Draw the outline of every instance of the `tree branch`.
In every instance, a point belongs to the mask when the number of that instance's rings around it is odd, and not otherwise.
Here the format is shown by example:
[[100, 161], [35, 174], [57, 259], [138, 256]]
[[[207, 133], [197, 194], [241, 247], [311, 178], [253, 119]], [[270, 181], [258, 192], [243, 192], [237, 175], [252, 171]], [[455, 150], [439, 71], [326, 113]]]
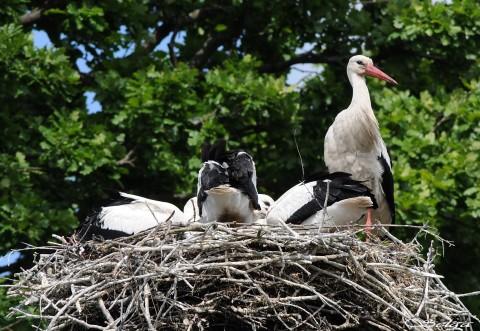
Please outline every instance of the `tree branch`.
[[240, 33], [241, 29], [237, 26], [233, 31], [222, 32], [215, 35], [209, 35], [203, 44], [201, 48], [197, 50], [197, 51], [190, 61], [193, 66], [198, 68], [202, 68], [207, 62], [210, 57], [215, 51], [220, 46]]
[[29, 26], [34, 24], [42, 18], [44, 12], [49, 9], [54, 7], [55, 6], [60, 6], [66, 3], [66, 1], [64, 0], [45, 0], [42, 5], [42, 6], [34, 8], [29, 12], [25, 14], [20, 17], [20, 23], [24, 26]]
[[308, 63], [317, 64], [321, 63], [334, 64], [343, 64], [348, 57], [335, 55], [331, 56], [322, 54], [317, 54], [311, 51], [305, 53], [299, 54], [286, 61], [277, 63], [266, 63], [262, 65], [259, 69], [260, 72], [265, 73], [276, 73], [285, 71], [293, 65], [303, 63]]
[[177, 29], [175, 29], [170, 39], [168, 46], [170, 61], [173, 66], [176, 66], [177, 60], [175, 52], [175, 39], [177, 35]]
[[38, 8], [34, 8], [33, 10], [25, 14], [20, 17], [20, 23], [25, 26], [31, 25], [40, 19], [44, 10], [45, 9]]

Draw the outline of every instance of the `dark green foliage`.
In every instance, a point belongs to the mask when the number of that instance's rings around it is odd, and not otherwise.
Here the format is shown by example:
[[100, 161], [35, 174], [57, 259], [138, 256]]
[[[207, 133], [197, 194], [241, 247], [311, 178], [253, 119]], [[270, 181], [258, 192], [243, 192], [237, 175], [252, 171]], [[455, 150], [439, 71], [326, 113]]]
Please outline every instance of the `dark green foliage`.
[[[480, 250], [476, 234], [480, 229], [480, 128], [480, 95], [479, 90], [480, 8], [475, 0], [443, 2], [394, 0], [390, 1], [214, 1], [92, 0], [56, 1], [6, 0], [0, 10], [0, 255], [26, 243], [37, 244], [46, 242], [52, 233], [69, 234], [89, 211], [116, 191], [121, 190], [176, 203], [180, 206], [195, 191], [195, 179], [200, 163], [200, 147], [203, 141], [226, 137], [231, 148], [243, 146], [255, 156], [261, 189], [276, 197], [301, 179], [302, 171], [293, 138], [295, 132], [307, 173], [323, 169], [323, 137], [334, 116], [349, 104], [351, 91], [345, 74], [345, 64], [350, 55], [363, 51], [401, 84], [395, 89], [369, 79], [372, 98], [385, 140], [393, 156], [396, 182], [398, 219], [400, 223], [434, 225], [441, 235], [456, 242], [458, 246], [448, 249], [441, 268], [453, 290], [464, 291], [478, 290], [480, 283], [478, 261]], [[323, 72], [302, 86], [286, 87], [285, 78], [292, 65], [304, 62], [322, 64]], [[54, 46], [42, 49], [33, 47], [32, 29], [45, 30]], [[104, 111], [88, 114], [84, 94], [87, 90], [94, 92]], [[0, 317], [9, 304], [0, 292]], [[76, 63], [81, 57], [91, 70], [80, 71]], [[29, 265], [29, 254], [10, 270]], [[479, 312], [478, 298], [467, 302]]]

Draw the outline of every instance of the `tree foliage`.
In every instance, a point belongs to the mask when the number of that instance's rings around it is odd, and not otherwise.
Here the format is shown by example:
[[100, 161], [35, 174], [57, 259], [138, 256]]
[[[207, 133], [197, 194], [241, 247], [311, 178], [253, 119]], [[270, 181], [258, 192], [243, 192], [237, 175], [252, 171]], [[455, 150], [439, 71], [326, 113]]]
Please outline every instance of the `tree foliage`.
[[[480, 271], [474, 262], [480, 255], [475, 233], [480, 229], [479, 89], [480, 8], [475, 0], [442, 2], [395, 0], [389, 1], [244, 1], [73, 0], [6, 0], [0, 9], [0, 121], [0, 254], [27, 243], [36, 244], [47, 241], [52, 233], [70, 233], [87, 213], [118, 189], [180, 204], [193, 193], [199, 164], [199, 149], [204, 140], [226, 137], [231, 147], [241, 146], [250, 150], [256, 158], [261, 189], [277, 197], [287, 188], [301, 180], [302, 170], [293, 139], [296, 135], [306, 173], [323, 169], [323, 137], [334, 116], [350, 102], [350, 89], [345, 73], [345, 62], [352, 54], [364, 52], [401, 83], [395, 89], [369, 80], [372, 98], [385, 140], [394, 158], [398, 217], [401, 223], [435, 225], [443, 236], [456, 241], [458, 247], [449, 249], [442, 267], [453, 289], [463, 291], [479, 289]], [[309, 62], [321, 66], [322, 72], [301, 86], [286, 86], [286, 77], [293, 65]], [[34, 47], [32, 31], [44, 31], [52, 43], [51, 47]], [[85, 92], [93, 92], [103, 111], [90, 113], [85, 102]], [[32, 260], [26, 253], [25, 258], [5, 270], [13, 271]], [[480, 312], [480, 304], [473, 299], [469, 303]], [[454, 263], [465, 267], [460, 274]]]

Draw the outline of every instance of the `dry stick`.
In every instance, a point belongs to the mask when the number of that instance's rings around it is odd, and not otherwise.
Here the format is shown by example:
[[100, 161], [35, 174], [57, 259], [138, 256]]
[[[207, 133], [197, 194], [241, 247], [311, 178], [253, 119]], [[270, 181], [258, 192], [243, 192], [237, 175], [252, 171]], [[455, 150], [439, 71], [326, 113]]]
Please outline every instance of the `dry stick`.
[[[391, 307], [368, 295], [357, 298], [372, 305], [370, 321], [380, 327], [396, 329], [397, 324], [409, 320], [417, 330], [427, 330], [429, 323], [439, 323], [452, 320], [452, 316], [460, 316], [454, 320], [471, 321], [472, 317], [455, 294], [445, 288], [440, 279], [431, 277], [434, 273], [422, 257], [416, 243], [406, 244], [390, 239], [395, 245], [387, 245], [379, 241], [364, 243], [356, 238], [354, 229], [316, 236], [316, 227], [294, 226], [297, 237], [280, 227], [266, 227], [260, 238], [255, 227], [231, 228], [221, 224], [198, 227], [205, 235], [177, 241], [174, 235], [192, 229], [188, 227], [181, 229], [165, 224], [150, 232], [108, 242], [94, 243], [93, 250], [88, 247], [89, 256], [76, 254], [81, 245], [74, 249], [62, 243], [56, 246], [52, 254], [40, 255], [36, 267], [19, 274], [20, 282], [9, 289], [9, 294], [24, 296], [25, 308], [39, 303], [33, 298], [41, 298], [45, 304], [40, 308], [58, 312], [81, 290], [87, 289], [93, 281], [106, 280], [105, 284], [84, 294], [74, 304], [82, 302], [82, 311], [91, 311], [92, 307], [98, 307], [98, 299], [107, 294], [109, 310], [120, 306], [121, 315], [113, 326], [125, 329], [136, 326], [145, 316], [145, 282], [156, 284], [148, 301], [149, 309], [163, 301], [170, 312], [163, 318], [158, 314], [153, 325], [158, 328], [165, 326], [183, 328], [183, 317], [188, 318], [189, 327], [201, 328], [212, 313], [218, 313], [216, 306], [224, 292], [234, 290], [235, 302], [232, 311], [253, 327], [261, 327], [274, 313], [287, 330], [294, 324], [309, 328], [325, 329], [328, 324], [318, 312], [331, 309], [309, 290], [311, 286], [345, 310], [344, 314], [332, 309], [330, 313], [347, 316], [346, 324], [334, 328], [341, 329], [358, 322], [355, 312], [366, 308], [356, 299], [360, 290], [345, 292], [354, 286], [345, 283], [346, 276], [340, 274], [347, 270], [358, 284], [402, 311], [402, 315], [390, 314]], [[58, 318], [53, 329], [65, 328], [72, 324], [82, 324], [73, 319], [86, 320], [71, 303], [72, 309]], [[420, 282], [425, 277], [429, 278], [428, 295], [422, 310], [428, 312], [429, 319], [423, 319], [406, 311], [404, 305], [417, 308], [421, 304], [425, 281]], [[207, 294], [201, 304], [192, 305], [178, 295], [189, 295], [195, 296]], [[262, 299], [260, 292], [252, 292], [251, 281], [259, 284], [271, 300]], [[180, 279], [187, 287], [174, 286], [166, 298], [161, 291]], [[237, 279], [236, 273], [226, 274], [230, 267], [246, 272], [251, 280], [243, 276]], [[158, 250], [146, 255], [139, 249], [150, 245], [163, 246]], [[74, 287], [68, 298], [62, 297], [65, 287]], [[219, 280], [220, 287], [212, 289], [209, 285], [212, 279]], [[325, 271], [334, 274], [342, 280], [323, 276]], [[132, 257], [122, 261], [124, 248]], [[338, 296], [345, 297], [346, 293], [353, 293], [344, 300], [331, 299]], [[138, 270], [139, 264], [143, 267], [133, 277], [129, 270]], [[81, 282], [64, 282], [80, 277], [85, 279]], [[44, 315], [42, 319], [50, 321], [56, 316]], [[393, 318], [391, 326], [387, 326], [385, 318]], [[381, 263], [396, 266], [392, 269], [383, 267]], [[417, 271], [412, 273], [398, 266]], [[127, 287], [132, 295], [125, 296]], [[147, 234], [152, 241], [143, 240]], [[38, 270], [49, 271], [42, 274]], [[96, 309], [102, 317], [101, 309]], [[423, 263], [423, 269], [417, 268]], [[113, 279], [113, 270], [117, 275]]]
[[101, 299], [103, 298], [98, 298], [98, 305], [109, 324], [107, 325], [110, 326], [114, 326], [115, 324], [115, 322], [109, 311], [107, 310], [104, 301]]
[[320, 232], [323, 227], [325, 221], [325, 217], [328, 215], [327, 212], [328, 200], [329, 196], [330, 186], [331, 180], [327, 179], [322, 182], [325, 182], [327, 185], [326, 195], [325, 198], [322, 212], [322, 220], [319, 227], [318, 232]]
[[147, 281], [145, 281], [145, 284], [143, 288], [144, 300], [143, 306], [141, 303], [139, 304], [145, 316], [145, 319], [147, 323], [149, 331], [155, 331], [155, 329], [152, 323], [151, 322], [151, 317], [149, 309], [149, 298], [151, 294], [150, 288]]
[[[426, 304], [427, 299], [428, 301], [429, 281], [429, 277], [425, 277], [425, 284], [422, 299], [420, 305], [419, 305], [416, 313], [414, 315], [419, 316], [422, 310]], [[430, 266], [433, 254], [433, 241], [431, 241], [429, 249], [427, 255], [427, 260], [424, 265], [424, 268], [425, 272], [430, 272]], [[428, 314], [429, 313], [425, 312], [427, 317], [428, 319]]]
[[52, 328], [55, 324], [58, 318], [68, 309], [70, 305], [78, 300], [83, 294], [96, 288], [103, 284], [105, 282], [102, 282], [95, 284], [80, 291], [75, 295], [70, 298], [69, 300], [55, 316], [51, 321], [49, 324], [48, 329]]

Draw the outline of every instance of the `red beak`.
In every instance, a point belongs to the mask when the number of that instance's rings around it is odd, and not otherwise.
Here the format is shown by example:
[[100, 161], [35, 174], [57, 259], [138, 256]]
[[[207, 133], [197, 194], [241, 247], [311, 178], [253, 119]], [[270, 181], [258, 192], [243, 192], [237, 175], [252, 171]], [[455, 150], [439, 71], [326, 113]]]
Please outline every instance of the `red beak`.
[[373, 65], [367, 65], [366, 69], [365, 70], [365, 75], [371, 76], [386, 81], [395, 85], [399, 85], [398, 84], [393, 78], [386, 74], [382, 71], [376, 67], [372, 64]]

